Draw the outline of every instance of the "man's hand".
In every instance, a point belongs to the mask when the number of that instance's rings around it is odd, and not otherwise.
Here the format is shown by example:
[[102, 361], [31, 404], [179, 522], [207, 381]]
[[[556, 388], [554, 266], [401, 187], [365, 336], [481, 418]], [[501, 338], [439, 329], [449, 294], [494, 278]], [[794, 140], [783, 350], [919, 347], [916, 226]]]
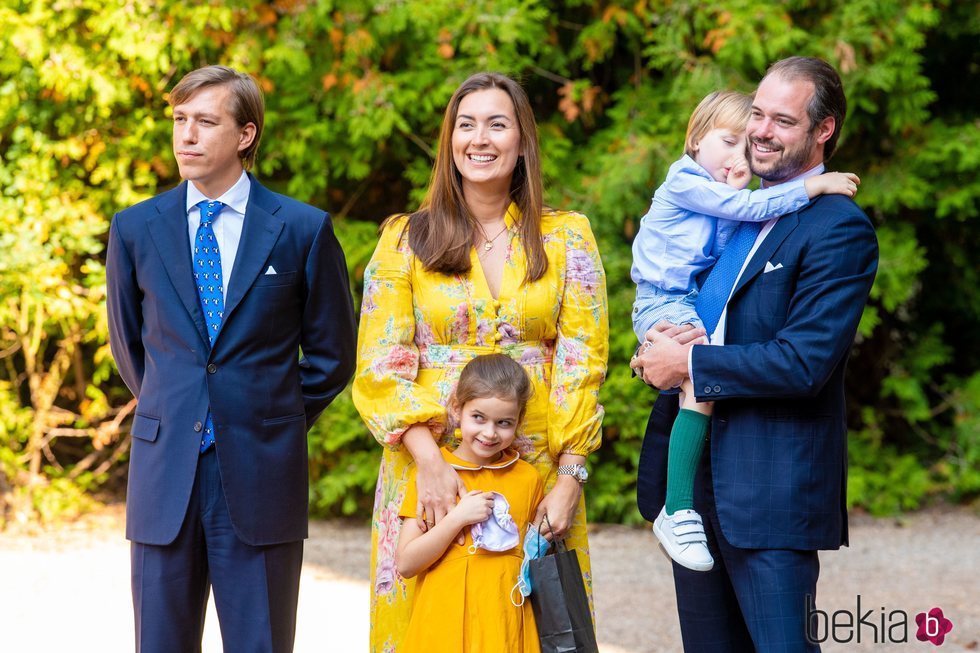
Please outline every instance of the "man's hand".
[[693, 325], [689, 323], [685, 323], [680, 325], [675, 325], [667, 321], [663, 320], [656, 324], [645, 333], [645, 341], [652, 341], [656, 335], [661, 334], [674, 340], [679, 344], [683, 345], [694, 344], [707, 344], [706, 333], [704, 329]]
[[662, 390], [678, 387], [688, 377], [688, 350], [695, 344], [707, 344], [704, 329], [696, 328], [689, 324], [675, 325], [665, 322], [660, 322], [647, 332], [645, 341], [631, 361], [630, 365], [645, 382]]

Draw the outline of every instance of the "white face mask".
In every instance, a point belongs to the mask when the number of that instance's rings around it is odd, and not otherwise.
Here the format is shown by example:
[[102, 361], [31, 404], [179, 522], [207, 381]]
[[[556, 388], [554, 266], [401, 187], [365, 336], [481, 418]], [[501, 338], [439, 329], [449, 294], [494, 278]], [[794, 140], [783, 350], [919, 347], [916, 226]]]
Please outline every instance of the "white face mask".
[[517, 527], [509, 513], [509, 503], [503, 495], [493, 491], [493, 506], [491, 515], [484, 521], [471, 525], [471, 532], [473, 543], [469, 548], [470, 554], [475, 553], [478, 548], [496, 552], [507, 551], [515, 547], [519, 543], [520, 537]]

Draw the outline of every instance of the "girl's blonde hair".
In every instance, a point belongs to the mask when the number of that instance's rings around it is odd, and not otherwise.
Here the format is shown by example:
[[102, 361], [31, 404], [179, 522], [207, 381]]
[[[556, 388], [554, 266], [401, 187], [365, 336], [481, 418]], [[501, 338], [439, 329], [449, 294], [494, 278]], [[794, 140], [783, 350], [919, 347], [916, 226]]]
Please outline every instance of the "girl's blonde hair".
[[705, 97], [694, 110], [689, 120], [685, 141], [685, 153], [694, 159], [696, 145], [708, 132], [714, 129], [728, 129], [740, 132], [745, 131], [751, 111], [752, 96], [732, 91], [716, 91]]
[[468, 401], [492, 397], [504, 400], [512, 400], [518, 403], [520, 411], [520, 417], [523, 418], [527, 404], [531, 397], [533, 390], [529, 377], [521, 365], [505, 354], [488, 354], [475, 357], [463, 369], [454, 394], [454, 403], [460, 411]]

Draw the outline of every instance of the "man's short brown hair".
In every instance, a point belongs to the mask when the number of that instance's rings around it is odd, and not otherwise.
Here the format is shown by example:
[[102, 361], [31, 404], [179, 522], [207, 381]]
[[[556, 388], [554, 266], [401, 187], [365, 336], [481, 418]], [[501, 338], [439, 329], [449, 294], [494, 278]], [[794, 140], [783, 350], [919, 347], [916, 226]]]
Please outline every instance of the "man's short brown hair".
[[772, 64], [767, 71], [765, 77], [776, 75], [786, 80], [803, 80], [811, 82], [814, 87], [814, 92], [807, 107], [807, 112], [811, 130], [828, 117], [833, 117], [835, 121], [834, 132], [824, 144], [824, 161], [829, 160], [835, 151], [837, 143], [846, 115], [846, 98], [839, 74], [829, 63], [817, 58], [796, 56], [780, 60]]
[[264, 122], [264, 99], [255, 79], [249, 75], [225, 66], [213, 65], [197, 69], [185, 75], [168, 94], [168, 101], [171, 107], [184, 103], [202, 89], [214, 86], [226, 86], [231, 90], [230, 97], [231, 105], [228, 110], [241, 128], [251, 122], [256, 126], [255, 137], [249, 147], [240, 153], [244, 169], [249, 170], [254, 165]]

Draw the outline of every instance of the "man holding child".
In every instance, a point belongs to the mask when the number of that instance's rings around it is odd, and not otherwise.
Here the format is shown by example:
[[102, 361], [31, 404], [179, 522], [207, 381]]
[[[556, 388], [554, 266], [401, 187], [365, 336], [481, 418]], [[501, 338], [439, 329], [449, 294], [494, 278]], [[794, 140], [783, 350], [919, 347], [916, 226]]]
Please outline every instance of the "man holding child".
[[[722, 266], [727, 249], [711, 272], [734, 270], [725, 284], [725, 308], [710, 338], [712, 346], [699, 344], [703, 331], [661, 323], [651, 333], [632, 364], [649, 384], [667, 390], [691, 379], [697, 400], [716, 402], [695, 491], [695, 507], [704, 519], [704, 536], [715, 563], [711, 571], [694, 571], [673, 565], [684, 651], [815, 651], [819, 647], [807, 639], [805, 605], [814, 600], [819, 569], [817, 551], [847, 545], [846, 482], [847, 454], [843, 371], [877, 268], [877, 243], [871, 222], [848, 196], [822, 195], [800, 210], [764, 223], [743, 260]], [[749, 167], [767, 186], [821, 173], [834, 152], [847, 108], [838, 72], [820, 59], [794, 57], [773, 63], [755, 94], [746, 133]], [[662, 395], [653, 408], [640, 461], [637, 498], [642, 513], [653, 521], [662, 505], [668, 432], [677, 410], [677, 396]]]

